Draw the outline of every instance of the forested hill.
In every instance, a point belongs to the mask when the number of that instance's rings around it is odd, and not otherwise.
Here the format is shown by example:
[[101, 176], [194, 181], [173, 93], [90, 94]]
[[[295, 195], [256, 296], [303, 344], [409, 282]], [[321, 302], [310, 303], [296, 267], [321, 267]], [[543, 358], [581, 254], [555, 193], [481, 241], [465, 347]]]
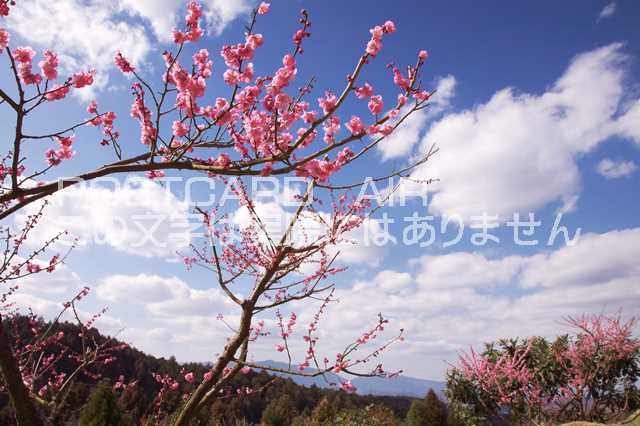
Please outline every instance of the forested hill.
[[[321, 401], [326, 400], [334, 411], [338, 411], [346, 409], [367, 407], [373, 404], [387, 407], [399, 418], [404, 418], [412, 402], [412, 398], [388, 396], [364, 396], [331, 389], [321, 388], [315, 385], [303, 386], [288, 378], [271, 376], [265, 372], [252, 371], [247, 374], [240, 374], [231, 385], [234, 389], [247, 387], [256, 390], [250, 395], [238, 396], [234, 394], [214, 404], [210, 412], [203, 414], [205, 418], [227, 419], [213, 424], [235, 424], [237, 419], [243, 419], [251, 424], [260, 423], [265, 409], [273, 401], [285, 395], [289, 397], [295, 411], [301, 415], [309, 415]], [[160, 385], [154, 379], [152, 373], [167, 374], [177, 378], [183, 376], [185, 371], [192, 371], [196, 377], [202, 378], [207, 369], [205, 365], [196, 363], [180, 364], [174, 358], [167, 359], [150, 356], [132, 347], [125, 347], [119, 350], [115, 360], [101, 368], [102, 374], [101, 380], [113, 384], [123, 375], [125, 383], [137, 381], [136, 386], [123, 392], [117, 393], [118, 405], [128, 420], [137, 425], [141, 419], [149, 417], [152, 411], [153, 399], [160, 389]], [[95, 380], [81, 375], [73, 388], [65, 406], [63, 424], [76, 424], [80, 412], [97, 384]], [[55, 332], [63, 331], [65, 336], [65, 344], [80, 350], [79, 328], [75, 324], [62, 323], [55, 325]], [[15, 424], [7, 395], [0, 392], [0, 424], [5, 425]], [[170, 411], [181, 403], [178, 391], [166, 408]], [[24, 327], [27, 332], [28, 322], [24, 319], [13, 323], [14, 330]], [[92, 329], [91, 333], [93, 338], [100, 342], [109, 338]], [[62, 364], [58, 368], [63, 371], [68, 367]], [[181, 386], [194, 386], [183, 382]]]

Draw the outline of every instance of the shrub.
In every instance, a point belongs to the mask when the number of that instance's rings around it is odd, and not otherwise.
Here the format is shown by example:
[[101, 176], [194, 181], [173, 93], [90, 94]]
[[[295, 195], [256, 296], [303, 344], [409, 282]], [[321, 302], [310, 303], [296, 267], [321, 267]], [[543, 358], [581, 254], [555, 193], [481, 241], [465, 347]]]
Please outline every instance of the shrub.
[[566, 321], [576, 330], [574, 334], [559, 337], [552, 343], [539, 337], [522, 340], [518, 339], [502, 340], [488, 345], [480, 355], [473, 351], [460, 357], [460, 366], [449, 371], [447, 379], [447, 395], [458, 417], [472, 424], [507, 419], [513, 423], [519, 424], [533, 420], [539, 422], [551, 422], [576, 420], [603, 421], [613, 418], [633, 406], [637, 393], [636, 384], [640, 375], [640, 341], [632, 336], [635, 319], [623, 322], [619, 316], [587, 315], [576, 318], [570, 318]]

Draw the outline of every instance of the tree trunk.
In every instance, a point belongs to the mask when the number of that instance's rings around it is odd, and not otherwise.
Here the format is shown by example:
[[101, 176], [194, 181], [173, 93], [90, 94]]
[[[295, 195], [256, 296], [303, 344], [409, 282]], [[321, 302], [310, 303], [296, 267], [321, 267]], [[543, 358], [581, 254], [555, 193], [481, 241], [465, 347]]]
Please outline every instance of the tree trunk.
[[180, 411], [172, 426], [187, 426], [198, 411], [198, 406], [205, 397], [208, 392], [222, 377], [225, 369], [233, 359], [238, 350], [249, 336], [253, 311], [253, 305], [244, 305], [240, 323], [240, 327], [235, 336], [225, 348], [222, 354], [218, 359], [213, 371], [213, 376], [211, 380], [200, 384], [187, 401]]
[[5, 384], [15, 411], [15, 414], [18, 425], [23, 426], [45, 426], [29, 395], [29, 392], [23, 382], [18, 363], [15, 357], [0, 315], [0, 370], [3, 376]]

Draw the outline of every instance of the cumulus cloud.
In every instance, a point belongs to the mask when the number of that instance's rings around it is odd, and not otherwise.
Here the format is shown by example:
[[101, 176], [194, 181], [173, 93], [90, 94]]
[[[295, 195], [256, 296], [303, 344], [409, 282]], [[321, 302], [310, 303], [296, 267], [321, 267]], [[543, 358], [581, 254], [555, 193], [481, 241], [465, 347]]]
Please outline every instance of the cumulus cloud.
[[[436, 91], [428, 108], [413, 113], [398, 127], [394, 133], [377, 145], [378, 150], [380, 151], [384, 160], [403, 157], [410, 153], [419, 140], [426, 123], [449, 108], [451, 104], [451, 100], [455, 94], [456, 80], [454, 76], [448, 75], [437, 80], [435, 85]], [[406, 114], [408, 108], [405, 108], [400, 115]]]
[[19, 292], [9, 298], [9, 302], [14, 304], [18, 308], [22, 309], [22, 312], [26, 312], [27, 308], [31, 309], [36, 313], [46, 318], [54, 318], [62, 311], [62, 303], [54, 301], [25, 292]]
[[[89, 67], [96, 68], [99, 72], [93, 88], [81, 89], [80, 95], [86, 98], [92, 96], [93, 90], [106, 87], [108, 80], [108, 71], [112, 66], [115, 53], [119, 49], [133, 63], [138, 65], [144, 62], [153, 48], [154, 39], [170, 43], [172, 29], [179, 25], [178, 18], [187, 2], [183, 0], [23, 0], [12, 11], [7, 20], [9, 28], [27, 42], [43, 48], [49, 48], [59, 53], [64, 71], [68, 73]], [[246, 0], [207, 0], [202, 3], [208, 28], [211, 33], [218, 34], [231, 22], [251, 10], [251, 2]], [[145, 23], [153, 30], [150, 34]]]
[[[105, 307], [109, 310], [97, 320], [96, 325], [103, 334], [116, 335], [120, 339], [150, 353], [160, 356], [176, 356], [185, 361], [211, 361], [214, 353], [222, 348], [230, 330], [215, 317], [223, 312], [230, 323], [235, 323], [239, 313], [232, 310], [238, 306], [230, 302], [216, 287], [202, 290], [191, 287], [178, 277], [153, 274], [124, 275], [120, 274], [108, 275], [94, 283], [81, 281], [77, 275], [64, 264], [52, 273], [38, 273], [21, 280], [19, 290], [8, 298], [8, 302], [23, 312], [32, 311], [48, 320], [55, 319], [62, 310], [64, 302], [70, 299], [85, 285], [96, 288], [76, 306], [81, 319], [88, 319]], [[73, 314], [67, 311], [62, 317], [63, 321], [75, 321]]]
[[187, 3], [182, 0], [120, 0], [119, 5], [122, 10], [127, 12], [134, 16], [138, 16], [149, 23], [156, 38], [163, 41], [168, 42], [171, 40], [171, 34], [177, 23], [177, 14], [179, 7]]
[[[73, 187], [56, 193], [46, 208], [44, 217], [33, 231], [28, 243], [32, 245], [38, 245], [60, 232], [65, 230], [69, 232], [69, 237], [65, 243], [70, 244], [72, 238], [78, 238], [79, 248], [103, 245], [128, 254], [147, 257], [172, 257], [178, 251], [187, 248], [191, 238], [190, 229], [190, 217], [187, 203], [179, 200], [168, 190], [147, 179], [137, 180], [133, 179], [124, 184], [118, 184], [113, 188], [97, 185]], [[34, 213], [40, 206], [31, 205], [16, 217], [16, 225], [23, 223], [26, 215]]]
[[163, 277], [156, 275], [140, 274], [135, 276], [119, 275], [111, 275], [103, 278], [97, 288], [97, 295], [104, 300], [112, 302], [133, 301], [136, 303], [153, 303], [165, 301], [171, 299], [176, 293], [185, 288], [184, 282], [176, 277]]
[[217, 34], [220, 34], [228, 24], [237, 18], [249, 12], [252, 6], [252, 1], [246, 0], [206, 0], [204, 3], [206, 6], [205, 16], [210, 24], [212, 31]]
[[605, 6], [601, 11], [598, 16], [597, 22], [598, 21], [608, 18], [614, 15], [614, 14], [616, 10], [616, 2], [614, 1]]
[[[167, 42], [171, 40], [171, 32], [179, 23], [178, 15], [181, 11], [181, 7], [186, 4], [186, 0], [120, 0], [120, 7], [125, 11], [133, 15], [139, 16], [150, 23], [154, 33], [157, 38], [162, 41]], [[251, 1], [243, 0], [206, 0], [201, 2], [204, 7], [204, 14], [208, 25], [208, 29], [215, 34], [220, 34], [228, 24], [238, 17], [248, 13], [251, 9]]]
[[167, 277], [156, 275], [141, 274], [137, 275], [110, 275], [100, 281], [97, 288], [97, 294], [101, 299], [112, 302], [126, 302], [144, 306], [149, 313], [158, 316], [202, 316], [213, 318], [219, 313], [225, 310], [229, 302], [223, 294], [217, 289], [200, 290], [192, 288], [185, 282], [176, 277]]
[[607, 283], [617, 279], [627, 278], [631, 279], [640, 276], [640, 264], [634, 260], [640, 253], [640, 228], [619, 231], [612, 231], [605, 234], [584, 234], [575, 246], [567, 246], [547, 254], [541, 254], [531, 257], [523, 274], [521, 284], [525, 287], [574, 287], [578, 286], [585, 287], [602, 283]]
[[632, 161], [617, 161], [607, 158], [605, 158], [598, 163], [597, 168], [597, 172], [603, 176], [608, 179], [614, 179], [629, 176], [634, 173], [637, 169], [637, 165]]
[[114, 55], [119, 48], [132, 62], [137, 64], [143, 61], [151, 49], [151, 42], [142, 25], [115, 17], [118, 11], [117, 2], [100, 1], [82, 2], [78, 0], [60, 0], [56, 1], [40, 0], [26, 0], [21, 2], [13, 9], [7, 20], [9, 28], [18, 34], [26, 41], [55, 51], [60, 54], [65, 72], [69, 73], [89, 67], [94, 67], [102, 73], [98, 82], [105, 84], [107, 80], [104, 74], [112, 65]]
[[[12, 307], [23, 313], [32, 312], [48, 320], [56, 319], [61, 314], [60, 320], [73, 322], [77, 321], [74, 314], [71, 310], [64, 310], [64, 303], [70, 300], [86, 287], [91, 287], [92, 283], [85, 280], [65, 262], [56, 266], [55, 270], [49, 273], [44, 271], [26, 276], [17, 280], [7, 283], [12, 286], [17, 286], [15, 293], [8, 295], [7, 302]], [[87, 320], [105, 308], [104, 304], [96, 303], [93, 292], [76, 304], [76, 311], [82, 320]], [[97, 325], [101, 332], [114, 336], [123, 326], [123, 322], [119, 319], [104, 313], [97, 321]], [[49, 263], [42, 260], [34, 260], [44, 268]]]
[[105, 277], [98, 282], [96, 293], [99, 300], [111, 305], [113, 313], [126, 325], [121, 336], [124, 340], [141, 349], [158, 356], [175, 356], [184, 361], [210, 361], [214, 359], [214, 354], [222, 348], [231, 331], [223, 323], [215, 318], [222, 313], [229, 324], [235, 325], [238, 318], [238, 307], [216, 288], [196, 289], [180, 278], [154, 274], [123, 275], [116, 274]]
[[[350, 285], [339, 285], [336, 294], [340, 302], [331, 304], [319, 324], [319, 354], [334, 354], [374, 324], [379, 312], [390, 320], [384, 334], [373, 343], [379, 344], [402, 328], [406, 330], [406, 341], [384, 353], [384, 363], [387, 370], [404, 369], [408, 375], [441, 379], [450, 362], [454, 362], [457, 352], [501, 337], [537, 335], [552, 337], [564, 331], [561, 320], [568, 315], [619, 311], [632, 315], [640, 302], [640, 291], [636, 284], [640, 278], [640, 227], [582, 236], [577, 244], [538, 254], [500, 257], [491, 257], [484, 253], [457, 252], [446, 254], [415, 257], [408, 262], [406, 270], [382, 270], [368, 279], [361, 279]], [[155, 274], [109, 275], [98, 281], [96, 296], [81, 307], [88, 312], [107, 303], [111, 315], [103, 325], [109, 330], [126, 327], [121, 337], [143, 350], [162, 356], [176, 355], [181, 360], [211, 360], [223, 345], [230, 332], [223, 323], [214, 318], [221, 312], [232, 327], [238, 321], [238, 309], [216, 288], [196, 289], [178, 277]], [[308, 301], [284, 306], [286, 316], [289, 310], [298, 313], [298, 324], [291, 345], [295, 362], [303, 359], [305, 349], [299, 334], [315, 315], [320, 302]], [[60, 307], [60, 296], [52, 294], [27, 293], [14, 296], [21, 305], [34, 307], [38, 313], [54, 315]], [[278, 357], [274, 350], [277, 329], [271, 316], [265, 316], [267, 327], [274, 335], [260, 340], [253, 345], [253, 355], [256, 360]]]
[[634, 141], [635, 143], [640, 145], [640, 100], [636, 100], [631, 102], [629, 107], [623, 115], [616, 121], [616, 129], [619, 134]]
[[433, 160], [417, 169], [412, 176], [419, 179], [438, 178], [438, 182], [426, 188], [434, 192], [430, 208], [434, 213], [442, 215], [459, 215], [468, 221], [471, 216], [486, 213], [506, 218], [516, 212], [527, 213], [550, 203], [561, 201], [568, 207], [575, 203], [580, 191], [580, 174], [576, 161], [577, 156], [590, 152], [611, 136], [618, 135], [640, 141], [640, 129], [637, 118], [640, 113], [640, 102], [636, 99], [630, 102], [624, 99], [627, 56], [623, 53], [621, 44], [616, 43], [575, 56], [565, 73], [544, 93], [539, 95], [518, 92], [510, 87], [497, 92], [487, 102], [470, 109], [448, 114], [431, 125], [421, 142], [420, 152], [424, 155], [432, 145], [437, 143], [441, 150]]
[[474, 287], [495, 288], [507, 284], [518, 271], [522, 263], [521, 257], [513, 256], [495, 260], [491, 260], [473, 253], [461, 252], [456, 252], [450, 254], [435, 256], [425, 256], [413, 261], [419, 266], [417, 274], [417, 281], [424, 283], [425, 289], [476, 288]]
[[[392, 321], [387, 328], [390, 336], [402, 327], [407, 331], [406, 343], [384, 354], [387, 369], [404, 368], [408, 374], [434, 378], [441, 378], [449, 363], [455, 361], [457, 352], [501, 337], [539, 335], [551, 337], [563, 332], [562, 319], [569, 315], [584, 313], [616, 312], [620, 309], [629, 316], [635, 312], [640, 301], [640, 291], [636, 284], [640, 278], [640, 267], [637, 262], [640, 251], [640, 227], [601, 234], [585, 234], [577, 244], [541, 254], [493, 258], [481, 253], [455, 252], [450, 254], [422, 256], [412, 259], [408, 272], [388, 270], [380, 273], [372, 279], [359, 281], [349, 288], [338, 289], [339, 304], [331, 305], [321, 324], [322, 333], [330, 339], [324, 342], [332, 347], [328, 351], [337, 350], [370, 324], [379, 311]], [[300, 318], [306, 318], [314, 313], [310, 307]]]
[[[60, 297], [65, 297], [78, 290], [83, 286], [81, 279], [70, 267], [65, 264], [60, 264], [55, 269], [53, 273], [43, 273], [29, 275], [22, 278], [16, 282], [21, 293], [27, 293], [33, 295], [42, 295], [53, 298]], [[33, 262], [40, 265], [43, 270], [48, 266], [48, 262], [40, 261], [37, 260]]]

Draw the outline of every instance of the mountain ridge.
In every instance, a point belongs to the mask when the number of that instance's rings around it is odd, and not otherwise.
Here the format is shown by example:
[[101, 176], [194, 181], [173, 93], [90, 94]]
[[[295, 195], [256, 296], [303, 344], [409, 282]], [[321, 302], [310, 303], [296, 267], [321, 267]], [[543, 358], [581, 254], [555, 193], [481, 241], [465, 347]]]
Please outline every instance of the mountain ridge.
[[[433, 389], [440, 397], [444, 397], [445, 382], [439, 381], [415, 378], [408, 376], [401, 375], [395, 378], [365, 377], [356, 377], [350, 380], [357, 389], [356, 393], [363, 395], [388, 396], [402, 396], [419, 398], [423, 398], [429, 389]], [[331, 388], [330, 383], [335, 383], [339, 385], [340, 380], [346, 380], [346, 378], [335, 373], [325, 373], [326, 379], [321, 376], [313, 377], [294, 375], [279, 372], [269, 371], [270, 374], [289, 378], [298, 384], [308, 387], [314, 385], [323, 388]], [[288, 369], [288, 363], [271, 360], [263, 360], [255, 364], [273, 368]], [[317, 372], [317, 370], [312, 368], [307, 368], [304, 372], [311, 373]]]

